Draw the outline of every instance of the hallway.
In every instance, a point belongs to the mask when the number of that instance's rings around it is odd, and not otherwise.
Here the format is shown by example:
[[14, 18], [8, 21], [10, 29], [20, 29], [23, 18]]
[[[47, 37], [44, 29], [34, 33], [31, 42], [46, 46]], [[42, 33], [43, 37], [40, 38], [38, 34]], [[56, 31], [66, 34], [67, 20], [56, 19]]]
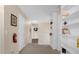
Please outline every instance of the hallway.
[[[58, 40], [59, 36], [58, 38], [59, 33], [58, 35], [59, 31], [58, 33], [59, 27], [56, 25], [60, 25], [58, 23], [58, 18], [59, 20], [58, 16], [60, 15], [59, 12], [60, 12], [59, 9], [60, 9], [59, 5], [46, 5], [48, 6], [44, 5], [46, 6], [42, 5], [20, 5], [16, 6], [12, 5], [9, 6], [7, 5], [3, 6], [0, 9], [0, 11], [2, 11], [4, 12], [0, 14], [0, 15], [4, 17], [0, 18], [4, 20], [2, 21], [1, 19], [0, 21], [3, 22], [1, 26], [0, 24], [1, 27], [3, 24], [3, 28], [2, 26], [0, 30], [2, 33], [0, 35], [2, 35], [0, 46], [1, 50], [0, 48], [0, 53], [11, 54], [9, 53], [14, 54], [18, 54], [16, 53], [25, 54], [57, 54], [60, 52], [57, 52], [62, 50], [60, 50], [61, 45], [60, 47], [60, 41], [58, 41], [59, 39]], [[39, 45], [33, 44], [29, 44], [32, 43], [36, 43]], [[52, 49], [56, 49], [56, 50], [55, 50]], [[57, 51], [55, 51], [57, 50], [59, 50]], [[52, 35], [53, 34], [55, 35]]]
[[29, 44], [19, 53], [22, 54], [58, 54], [60, 53], [56, 50], [54, 50], [48, 45], [41, 45], [33, 44]]
[[[60, 5], [62, 6], [58, 5], [14, 5], [16, 6], [12, 5], [2, 5], [4, 6], [0, 6], [0, 13], [1, 11], [0, 16], [1, 16], [0, 19], [0, 33], [1, 31], [0, 36], [0, 51], [1, 55], [3, 53], [8, 54], [12, 53], [10, 54], [18, 54], [16, 53], [25, 54], [59, 54], [59, 50], [61, 53], [70, 54], [75, 53], [79, 54], [79, 6], [67, 5], [69, 6], [65, 5]], [[33, 43], [37, 43], [38, 44], [33, 44]], [[57, 49], [55, 50], [53, 49]], [[57, 52], [56, 50], [57, 50], [58, 50]]]

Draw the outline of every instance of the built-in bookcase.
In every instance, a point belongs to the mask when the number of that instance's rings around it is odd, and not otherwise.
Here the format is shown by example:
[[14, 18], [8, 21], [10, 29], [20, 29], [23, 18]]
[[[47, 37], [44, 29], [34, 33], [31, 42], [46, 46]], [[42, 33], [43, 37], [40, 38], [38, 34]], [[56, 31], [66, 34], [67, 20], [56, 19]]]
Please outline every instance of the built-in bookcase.
[[[62, 21], [62, 28], [64, 28], [64, 27], [68, 28], [68, 29], [70, 33], [62, 34], [61, 45], [62, 47], [66, 49], [69, 53], [79, 53], [79, 48], [77, 46], [77, 38], [79, 38], [79, 6], [69, 5], [71, 6], [68, 5], [64, 6], [66, 5], [62, 6], [61, 7]], [[63, 25], [63, 24], [66, 20], [67, 24], [68, 25]]]

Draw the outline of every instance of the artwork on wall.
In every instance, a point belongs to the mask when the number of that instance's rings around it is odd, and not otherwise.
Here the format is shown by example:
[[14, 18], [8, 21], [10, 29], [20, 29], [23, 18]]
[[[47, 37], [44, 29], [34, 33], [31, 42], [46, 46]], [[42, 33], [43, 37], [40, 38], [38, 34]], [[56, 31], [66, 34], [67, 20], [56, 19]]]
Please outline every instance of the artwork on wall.
[[77, 38], [77, 48], [79, 48], [79, 38]]
[[17, 26], [17, 16], [16, 16], [13, 14], [11, 14], [11, 25], [13, 26]]
[[63, 28], [62, 30], [62, 34], [66, 34], [70, 33], [69, 29], [67, 28]]
[[38, 28], [34, 28], [34, 31], [38, 31]]

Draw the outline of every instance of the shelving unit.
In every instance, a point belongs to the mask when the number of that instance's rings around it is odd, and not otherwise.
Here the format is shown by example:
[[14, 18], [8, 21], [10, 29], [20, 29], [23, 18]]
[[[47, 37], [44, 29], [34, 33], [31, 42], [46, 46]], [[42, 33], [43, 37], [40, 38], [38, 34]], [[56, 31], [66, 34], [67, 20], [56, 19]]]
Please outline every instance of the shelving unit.
[[[62, 28], [66, 26], [63, 25], [63, 22], [67, 21], [66, 29], [67, 28], [68, 28], [70, 32], [71, 33], [64, 35], [63, 33], [62, 36], [63, 39], [61, 41], [62, 44], [60, 45], [68, 51], [68, 52], [73, 53], [79, 53], [79, 48], [77, 48], [77, 39], [79, 36], [79, 6], [72, 6], [74, 5], [70, 6], [66, 5], [68, 6], [61, 6], [61, 10], [63, 11], [63, 10], [67, 12], [69, 14], [65, 16], [62, 15]], [[64, 14], [63, 12], [62, 14]]]

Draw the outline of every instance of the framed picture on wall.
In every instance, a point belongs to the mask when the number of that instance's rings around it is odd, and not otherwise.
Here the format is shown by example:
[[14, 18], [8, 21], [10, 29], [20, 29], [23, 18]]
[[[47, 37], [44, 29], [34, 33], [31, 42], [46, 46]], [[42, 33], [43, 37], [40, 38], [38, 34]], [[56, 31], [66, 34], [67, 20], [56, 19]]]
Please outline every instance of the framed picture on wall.
[[11, 25], [13, 26], [17, 26], [17, 16], [16, 16], [13, 14], [11, 14]]

